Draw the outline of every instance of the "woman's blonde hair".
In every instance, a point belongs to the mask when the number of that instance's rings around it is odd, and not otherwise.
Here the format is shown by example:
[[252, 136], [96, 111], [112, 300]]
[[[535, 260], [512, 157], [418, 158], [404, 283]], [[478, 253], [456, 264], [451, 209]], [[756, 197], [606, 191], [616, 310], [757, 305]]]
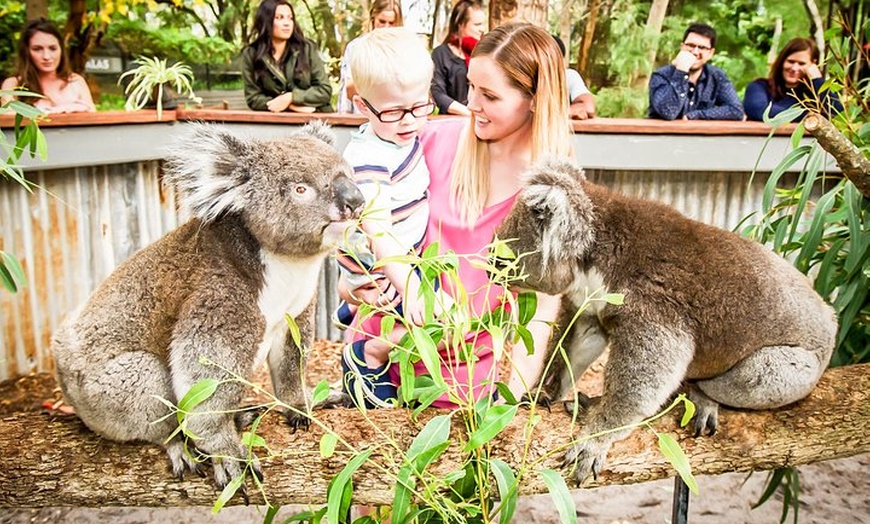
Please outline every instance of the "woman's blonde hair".
[[374, 0], [371, 4], [368, 17], [364, 22], [363, 30], [366, 32], [373, 30], [374, 21], [375, 17], [379, 14], [386, 11], [393, 11], [395, 14], [395, 22], [394, 27], [399, 27], [403, 26], [403, 16], [401, 4], [400, 0]]
[[[498, 64], [512, 85], [533, 100], [531, 120], [531, 162], [546, 156], [573, 157], [572, 132], [569, 114], [567, 89], [562, 55], [552, 36], [542, 29], [528, 23], [512, 23], [499, 27], [484, 35], [473, 51], [471, 57], [489, 56]], [[488, 144], [475, 136], [472, 116], [471, 124], [467, 126], [460, 139], [452, 168], [451, 187], [451, 203], [458, 212], [464, 224], [471, 228], [482, 213], [489, 188], [489, 157]]]

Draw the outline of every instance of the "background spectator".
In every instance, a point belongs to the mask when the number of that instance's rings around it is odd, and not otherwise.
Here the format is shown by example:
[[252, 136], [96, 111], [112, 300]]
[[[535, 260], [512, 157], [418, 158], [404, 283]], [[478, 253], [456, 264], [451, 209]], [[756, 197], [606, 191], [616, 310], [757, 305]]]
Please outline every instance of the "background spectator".
[[[45, 98], [21, 96], [22, 101], [28, 102], [48, 113], [85, 112], [92, 112], [96, 110], [88, 85], [82, 76], [71, 72], [61, 34], [53, 23], [43, 18], [39, 18], [28, 23], [23, 30], [19, 43], [17, 69], [16, 75], [5, 79], [0, 87], [4, 90], [25, 89], [41, 95]], [[0, 103], [6, 104], [12, 97], [7, 96], [0, 98]]]
[[[596, 110], [594, 97], [586, 85], [580, 73], [570, 67], [566, 67], [566, 80], [568, 92], [569, 110], [569, 114], [572, 119], [585, 120], [583, 119], [594, 118]], [[558, 46], [562, 54], [563, 58], [567, 56], [566, 48], [564, 43], [560, 37], [556, 35], [552, 35]]]
[[740, 120], [744, 118], [742, 105], [734, 87], [723, 70], [708, 64], [715, 52], [716, 31], [707, 24], [693, 24], [685, 31], [680, 51], [671, 64], [658, 69], [652, 74], [649, 85], [649, 117], [667, 120], [684, 119], [729, 120]]
[[[815, 42], [808, 38], [794, 38], [782, 49], [771, 67], [769, 78], [756, 79], [747, 86], [744, 98], [744, 109], [749, 120], [762, 121], [765, 109], [770, 105], [769, 117], [772, 117], [799, 103], [809, 108], [827, 115], [841, 111], [842, 105], [836, 93], [821, 90], [824, 79], [818, 65], [820, 53]], [[794, 120], [801, 121], [805, 112]]]
[[435, 66], [432, 87], [433, 97], [441, 114], [449, 114], [470, 115], [467, 107], [468, 87], [467, 75], [468, 69], [468, 60], [474, 40], [478, 40], [483, 36], [486, 20], [486, 14], [481, 3], [477, 0], [460, 0], [452, 9], [449, 22], [448, 33], [443, 42], [432, 51], [432, 58]]
[[[403, 17], [400, 0], [374, 0], [371, 5], [368, 18], [364, 23], [363, 31], [368, 31], [381, 28], [396, 27], [403, 27]], [[340, 64], [340, 83], [337, 107], [338, 113], [353, 113], [358, 112], [351, 100], [356, 92], [350, 67], [350, 57], [354, 47], [359, 40], [354, 38], [346, 46]]]
[[288, 0], [264, 0], [256, 11], [252, 41], [242, 52], [242, 73], [244, 81], [246, 104], [253, 110], [277, 112], [289, 111], [310, 112], [332, 112], [330, 102], [332, 89], [316, 45], [305, 38], [299, 25], [295, 23], [295, 13]]

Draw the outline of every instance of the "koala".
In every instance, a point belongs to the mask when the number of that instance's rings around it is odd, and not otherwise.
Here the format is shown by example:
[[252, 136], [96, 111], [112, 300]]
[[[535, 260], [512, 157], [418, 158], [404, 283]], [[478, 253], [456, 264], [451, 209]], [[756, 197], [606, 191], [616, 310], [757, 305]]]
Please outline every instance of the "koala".
[[[332, 135], [324, 125], [310, 124], [288, 139], [269, 141], [244, 140], [216, 126], [196, 125], [169, 150], [165, 179], [177, 188], [181, 204], [191, 210], [193, 218], [122, 263], [62, 325], [53, 337], [52, 346], [59, 382], [65, 398], [90, 430], [116, 441], [146, 441], [162, 445], [168, 453], [174, 474], [180, 478], [186, 469], [201, 475], [197, 462], [185, 450], [182, 436], [175, 435], [177, 420], [157, 396], [177, 404], [190, 387], [204, 378], [229, 379], [231, 372], [247, 378], [267, 357], [275, 396], [304, 414], [307, 399], [301, 376], [306, 351], [313, 341], [315, 302], [319, 272], [326, 255], [341, 239], [364, 205], [364, 198], [350, 178], [351, 169], [332, 146]], [[211, 455], [215, 481], [220, 488], [242, 473], [246, 453], [232, 415], [240, 406], [245, 388], [236, 381], [222, 383], [188, 421], [197, 451]], [[296, 347], [284, 315], [294, 317], [302, 335], [302, 347]], [[308, 424], [304, 415], [288, 411], [287, 420], [295, 427]], [[203, 356], [218, 366], [202, 363]], [[255, 464], [253, 474], [262, 475]]]
[[[745, 409], [771, 409], [790, 404], [808, 395], [827, 366], [833, 352], [838, 326], [834, 310], [816, 293], [808, 279], [786, 261], [761, 245], [738, 235], [688, 218], [663, 204], [622, 195], [588, 182], [580, 169], [566, 162], [549, 161], [532, 169], [508, 217], [495, 233], [501, 239], [517, 239], [511, 244], [520, 254], [526, 279], [520, 286], [562, 297], [562, 311], [550, 346], [555, 343], [588, 295], [598, 290], [625, 294], [622, 306], [594, 300], [567, 334], [563, 346], [566, 354], [555, 355], [551, 372], [538, 382], [547, 398], [560, 399], [574, 386], [573, 381], [609, 346], [610, 352], [604, 375], [604, 394], [590, 407], [580, 438], [632, 424], [656, 413], [684, 383], [698, 409], [693, 423], [697, 434], [716, 432], [718, 404]], [[579, 483], [600, 472], [611, 444], [628, 436], [629, 429], [581, 441], [567, 453], [565, 464], [576, 464], [575, 475]]]

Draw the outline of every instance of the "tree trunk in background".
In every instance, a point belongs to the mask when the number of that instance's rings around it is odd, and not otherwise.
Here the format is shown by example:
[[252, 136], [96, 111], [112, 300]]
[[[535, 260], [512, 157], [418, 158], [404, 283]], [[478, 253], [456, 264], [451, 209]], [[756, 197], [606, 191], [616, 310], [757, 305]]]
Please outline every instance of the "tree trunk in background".
[[511, 22], [527, 22], [546, 29], [547, 27], [547, 4], [546, 0], [490, 0], [489, 9], [489, 29], [491, 30], [501, 25]]
[[771, 42], [771, 48], [768, 54], [767, 61], [768, 66], [771, 66], [775, 61], [778, 54], [779, 47], [782, 33], [783, 25], [781, 17], [776, 17], [774, 32]]
[[588, 72], [587, 68], [590, 50], [594, 38], [596, 26], [601, 5], [600, 0], [591, 0], [590, 4], [579, 55], [578, 60], [578, 69], [582, 76], [588, 77]]
[[810, 31], [819, 49], [821, 57], [825, 58], [825, 52], [824, 27], [817, 4], [815, 0], [803, 0], [804, 6], [810, 20]]
[[[560, 13], [559, 24], [559, 35], [566, 48], [565, 56], [567, 65], [570, 66], [571, 51], [572, 47], [571, 42], [571, 29], [574, 21], [571, 16], [573, 8], [577, 1], [578, 0], [564, 0]], [[580, 10], [582, 14], [586, 7], [586, 2], [583, 2]]]
[[649, 44], [650, 48], [648, 52], [648, 69], [640, 75], [636, 85], [645, 86], [654, 67], [657, 54], [659, 40], [664, 19], [666, 15], [669, 3], [669, 0], [653, 0], [646, 24], [646, 33], [650, 36], [651, 40]]
[[86, 0], [69, 0], [69, 12], [66, 24], [63, 32], [71, 68], [74, 72], [82, 74], [91, 50], [96, 44], [98, 35], [102, 32], [92, 23], [85, 25], [87, 14]]
[[48, 17], [48, 11], [47, 0], [26, 0], [25, 8], [26, 18], [28, 21], [43, 17]]

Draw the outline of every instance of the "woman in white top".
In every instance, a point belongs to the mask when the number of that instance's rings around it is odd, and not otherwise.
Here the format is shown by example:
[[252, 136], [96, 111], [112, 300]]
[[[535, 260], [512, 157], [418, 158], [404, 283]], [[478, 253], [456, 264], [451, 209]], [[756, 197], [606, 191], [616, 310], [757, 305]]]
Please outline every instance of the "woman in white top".
[[[364, 23], [364, 31], [390, 27], [403, 27], [403, 16], [400, 0], [374, 0], [371, 5], [368, 18]], [[337, 113], [353, 113], [357, 112], [350, 100], [356, 92], [349, 66], [350, 56], [357, 39], [353, 39], [346, 46], [340, 64], [340, 83], [337, 107]]]
[[[18, 96], [22, 101], [30, 103], [48, 113], [91, 112], [96, 110], [89, 88], [83, 77], [70, 70], [61, 34], [51, 21], [41, 18], [29, 22], [23, 29], [19, 45], [17, 71], [16, 75], [5, 79], [0, 87], [3, 91], [16, 90], [27, 90], [43, 97]], [[5, 104], [14, 97], [7, 95], [0, 98], [0, 103]]]

